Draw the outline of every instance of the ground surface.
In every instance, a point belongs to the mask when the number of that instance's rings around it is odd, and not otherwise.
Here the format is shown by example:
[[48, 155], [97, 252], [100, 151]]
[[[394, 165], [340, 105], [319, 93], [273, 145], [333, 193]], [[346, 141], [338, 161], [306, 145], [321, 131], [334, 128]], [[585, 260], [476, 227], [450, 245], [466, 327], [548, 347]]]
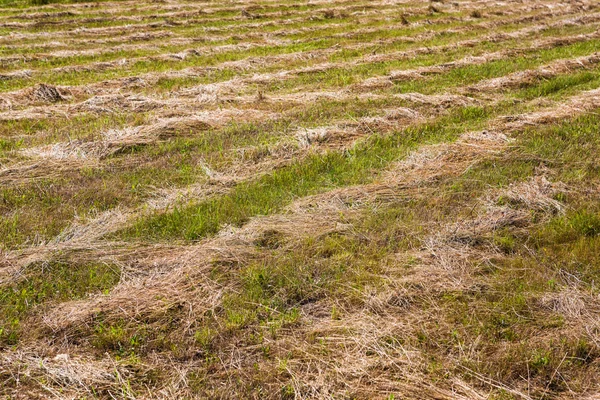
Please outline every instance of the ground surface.
[[183, 1], [32, 4], [4, 1], [0, 14], [0, 394], [9, 398], [181, 398], [600, 399], [600, 44], [600, 6], [594, 0], [475, 1], [347, 0]]

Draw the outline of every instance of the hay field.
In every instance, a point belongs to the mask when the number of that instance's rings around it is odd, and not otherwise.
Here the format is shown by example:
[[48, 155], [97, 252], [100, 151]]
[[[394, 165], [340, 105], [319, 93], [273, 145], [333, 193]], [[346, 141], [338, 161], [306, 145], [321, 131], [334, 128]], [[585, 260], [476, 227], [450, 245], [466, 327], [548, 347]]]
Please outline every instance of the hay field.
[[103, 1], [1, 0], [0, 5], [0, 397], [11, 399], [563, 399], [600, 400], [600, 4], [595, 0], [369, 0]]

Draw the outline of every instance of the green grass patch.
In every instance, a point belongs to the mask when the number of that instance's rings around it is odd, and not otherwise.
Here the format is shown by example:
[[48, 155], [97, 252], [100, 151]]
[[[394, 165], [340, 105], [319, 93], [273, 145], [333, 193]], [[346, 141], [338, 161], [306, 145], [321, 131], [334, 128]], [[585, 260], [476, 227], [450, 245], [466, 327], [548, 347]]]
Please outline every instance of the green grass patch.
[[24, 277], [20, 277], [17, 283], [0, 286], [0, 347], [16, 344], [23, 329], [27, 328], [24, 321], [38, 306], [50, 302], [62, 302], [82, 298], [91, 293], [98, 293], [107, 291], [119, 282], [121, 272], [117, 266], [100, 263], [81, 264], [59, 261], [50, 261], [36, 264], [27, 268]]

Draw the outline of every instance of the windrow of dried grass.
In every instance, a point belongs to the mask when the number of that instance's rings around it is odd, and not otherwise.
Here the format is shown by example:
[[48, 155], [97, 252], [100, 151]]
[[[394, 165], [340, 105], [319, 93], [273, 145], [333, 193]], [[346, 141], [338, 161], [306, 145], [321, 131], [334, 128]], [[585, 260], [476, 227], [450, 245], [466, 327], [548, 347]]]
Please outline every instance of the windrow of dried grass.
[[[360, 60], [354, 61], [352, 65], [358, 65], [362, 63], [400, 59], [420, 54], [427, 54], [437, 51], [442, 52], [446, 49], [472, 45], [475, 41], [467, 40], [459, 43], [434, 47], [426, 47], [400, 53], [392, 53], [385, 55], [367, 56]], [[554, 22], [549, 25], [537, 25], [510, 33], [490, 34], [487, 40], [491, 41], [506, 40], [528, 35], [543, 29], [555, 28], [565, 24], [570, 25], [583, 23], [588, 24], [598, 19], [595, 13], [582, 18]], [[275, 62], [281, 62], [287, 59], [296, 59], [305, 53], [293, 53], [279, 56], [274, 56], [252, 58], [232, 63], [225, 62], [221, 68], [227, 69], [235, 67], [245, 72], [249, 67], [254, 68]], [[188, 68], [174, 73], [160, 74], [147, 74], [139, 76], [140, 82], [153, 85], [158, 79], [170, 76], [172, 77], [195, 76], [200, 72], [195, 68]], [[113, 85], [108, 82], [103, 82], [97, 85], [89, 85], [85, 88], [78, 88], [74, 87], [64, 88], [76, 93], [82, 92], [86, 93], [95, 92], [98, 96], [103, 94], [99, 90], [112, 88], [116, 84], [121, 85], [130, 81], [130, 80], [116, 80]], [[83, 65], [78, 67], [93, 71], [97, 71], [113, 66], [124, 67], [123, 62], [129, 63], [136, 62], [136, 58], [125, 60], [117, 60], [113, 62], [100, 62], [97, 67]], [[12, 107], [19, 104], [24, 100], [31, 99], [35, 100], [35, 97], [27, 96], [27, 92], [24, 96], [17, 92], [3, 97], [6, 105]], [[444, 31], [422, 34], [423, 37], [403, 38], [401, 40], [421, 40], [443, 34]], [[343, 64], [335, 64], [329, 63], [314, 68], [320, 71], [326, 65], [330, 68], [338, 67]], [[360, 43], [349, 46], [348, 49], [358, 49], [371, 44], [367, 43]], [[514, 20], [498, 21], [496, 25], [501, 26], [505, 24], [519, 22]], [[195, 48], [183, 53], [198, 52]], [[22, 74], [18, 71], [10, 73], [16, 76]], [[30, 75], [32, 71], [26, 70], [22, 72]], [[381, 43], [397, 41], [397, 39], [388, 40]], [[447, 32], [458, 32], [455, 28]], [[176, 53], [179, 60], [182, 53]], [[464, 27], [463, 29], [473, 29], [470, 27]], [[308, 71], [300, 71], [301, 74]], [[214, 66], [209, 68], [213, 70]]]
[[[504, 133], [519, 130], [524, 126], [501, 120], [492, 124], [497, 132], [468, 133], [454, 144], [441, 145], [419, 150], [392, 169], [381, 184], [345, 189], [302, 200], [290, 207], [287, 214], [259, 218], [232, 232], [224, 231], [217, 237], [195, 246], [174, 249], [155, 247], [136, 249], [136, 262], [149, 265], [156, 272], [126, 280], [113, 289], [110, 296], [63, 304], [45, 314], [43, 323], [60, 336], [70, 337], [101, 312], [105, 324], [122, 320], [155, 320], [178, 304], [190, 309], [189, 319], [198, 318], [219, 304], [227, 287], [218, 287], [205, 277], [214, 260], [235, 260], [236, 264], [255, 257], [255, 243], [268, 232], [278, 232], [290, 246], [307, 235], [327, 236], [329, 232], [343, 232], [351, 226], [341, 224], [340, 214], [343, 210], [346, 218], [370, 204], [396, 200], [405, 196], [416, 197], [430, 196], [437, 183], [451, 176], [459, 176], [474, 163], [499, 154], [510, 142]], [[388, 391], [414, 395], [420, 391], [427, 398], [486, 397], [479, 389], [458, 380], [450, 387], [427, 384], [420, 373], [426, 362], [415, 348], [404, 348], [399, 355], [381, 344], [381, 339], [400, 334], [409, 336], [410, 326], [418, 326], [423, 317], [418, 308], [410, 312], [410, 307], [395, 324], [389, 312], [405, 303], [396, 293], [386, 301], [383, 293], [368, 301], [366, 310], [342, 311], [344, 316], [338, 319], [313, 307], [306, 316], [310, 323], [287, 334], [283, 332], [270, 346], [282, 352], [299, 350], [310, 359], [315, 346], [308, 345], [303, 338], [311, 333], [343, 345], [333, 347], [343, 349], [340, 353], [328, 353], [331, 361], [314, 359], [313, 365], [295, 361], [288, 364], [286, 371], [292, 378], [294, 392], [309, 397], [346, 393], [344, 386], [331, 386], [336, 382], [345, 382], [356, 393], [373, 394], [373, 384], [359, 383], [370, 376], [369, 370], [392, 371], [379, 376], [374, 387], [388, 387]], [[563, 188], [541, 176], [497, 193], [486, 193], [481, 204], [481, 213], [459, 223], [452, 223], [423, 240], [423, 247], [414, 253], [421, 265], [406, 279], [393, 284], [426, 284], [425, 291], [456, 290], [470, 287], [473, 283], [469, 267], [475, 259], [479, 264], [499, 255], [498, 250], [472, 247], [478, 238], [507, 226], [524, 227], [531, 223], [529, 210], [538, 210], [552, 214], [563, 210], [561, 204], [552, 199], [552, 195]], [[597, 90], [575, 97], [565, 105], [553, 110], [556, 120], [576, 112], [584, 112], [582, 105], [593, 109], [598, 101]], [[235, 375], [254, 358], [238, 351], [221, 349], [221, 356], [235, 357], [238, 361], [222, 359], [223, 364], [237, 363], [236, 369], [225, 368], [224, 373]], [[508, 198], [522, 205], [519, 209], [496, 207], [494, 198]], [[514, 119], [548, 123], [547, 117], [541, 118], [537, 114], [520, 116]], [[185, 366], [179, 365], [177, 371], [193, 368], [192, 364]], [[362, 355], [366, 349], [372, 349], [367, 358]], [[381, 360], [390, 360], [386, 368]], [[503, 388], [524, 395], [519, 390]], [[177, 387], [166, 387], [167, 393]], [[159, 292], [161, 301], [154, 300]]]

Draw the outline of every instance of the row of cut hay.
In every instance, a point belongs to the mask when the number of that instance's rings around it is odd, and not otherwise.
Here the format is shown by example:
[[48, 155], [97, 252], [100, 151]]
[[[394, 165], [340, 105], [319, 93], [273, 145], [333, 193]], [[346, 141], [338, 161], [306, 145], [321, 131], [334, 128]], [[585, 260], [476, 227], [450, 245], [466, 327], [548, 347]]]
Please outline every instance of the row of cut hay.
[[[150, 301], [154, 293], [160, 293], [171, 301], [188, 305], [193, 308], [194, 314], [201, 313], [203, 309], [212, 309], [218, 302], [222, 289], [216, 291], [214, 296], [209, 296], [211, 285], [210, 281], [202, 280], [201, 287], [192, 288], [182, 274], [159, 274], [139, 282], [123, 283], [113, 291], [113, 295], [103, 301], [80, 301], [62, 305], [56, 308], [44, 318], [44, 323], [51, 325], [53, 329], [63, 332], [69, 326], [78, 326], [85, 317], [87, 306], [91, 306], [95, 311], [102, 310], [110, 315], [117, 310], [116, 303], [120, 310], [128, 310], [129, 316], [144, 318], [155, 313], [161, 313], [169, 304]], [[177, 265], [187, 271], [193, 266], [194, 274], [202, 274], [203, 268], [198, 266], [198, 260], [210, 259], [210, 252], [239, 260], [249, 256], [248, 252], [254, 252], [252, 242], [264, 229], [276, 229], [288, 235], [299, 237], [308, 233], [325, 232], [329, 229], [337, 229], [335, 219], [331, 220], [326, 216], [339, 215], [339, 196], [345, 191], [341, 189], [339, 194], [332, 193], [314, 198], [312, 203], [320, 204], [332, 202], [334, 213], [330, 207], [312, 207], [310, 213], [303, 212], [277, 216], [259, 218], [232, 235], [227, 233], [198, 246], [188, 247], [185, 252], [180, 249], [170, 254], [162, 251], [146, 253], [142, 252], [137, 260], [142, 260], [149, 256], [152, 261], [146, 260], [152, 265], [163, 263], [170, 266]], [[323, 373], [324, 364], [309, 370], [294, 362], [289, 366], [291, 374], [298, 377], [298, 393], [330, 391], [336, 392], [336, 388], [327, 384], [343, 378], [352, 383], [356, 377], [364, 376], [359, 367], [357, 355], [360, 350], [375, 345], [385, 332], [389, 333], [391, 328], [407, 327], [402, 323], [413, 316], [405, 313], [405, 317], [397, 322], [401, 326], [390, 324], [386, 318], [386, 324], [377, 329], [375, 322], [383, 319], [371, 319], [368, 313], [350, 312], [339, 321], [314, 315], [307, 309], [306, 321], [310, 321], [302, 330], [321, 332], [322, 337], [331, 338], [337, 336], [335, 326], [351, 327], [352, 329], [337, 339], [345, 343], [345, 353], [332, 352], [330, 360], [337, 365], [344, 360], [344, 368], [329, 369], [326, 375], [329, 379], [321, 380], [314, 374]], [[430, 246], [425, 249], [431, 256], [438, 267], [434, 271], [429, 268], [427, 285], [437, 282], [447, 288], [459, 274], [469, 273], [455, 264], [462, 259], [453, 253], [456, 249], [447, 247], [447, 240], [455, 243], [457, 229], [453, 226], [448, 226], [449, 239], [441, 241], [426, 241]], [[460, 173], [462, 169], [459, 164], [454, 168], [448, 165], [454, 162], [466, 164], [471, 163], [466, 155], [472, 152], [482, 152], [478, 155], [471, 154], [476, 159], [487, 153], [501, 150], [505, 143], [501, 136], [490, 135], [488, 141], [486, 135], [476, 135], [468, 134], [465, 138], [446, 150], [446, 158], [434, 158], [432, 162], [445, 166], [450, 173]], [[498, 195], [508, 196], [515, 193], [530, 192], [532, 200], [527, 200], [532, 206], [545, 208], [548, 202], [540, 200], [550, 199], [554, 186], [546, 181], [542, 177], [510, 188]], [[505, 224], [512, 224], [516, 222], [511, 213], [497, 213], [492, 209], [490, 215], [476, 216], [472, 222], [464, 221], [462, 225], [469, 226], [466, 230], [471, 231], [470, 225], [479, 226], [478, 234], [482, 234]], [[583, 101], [591, 107], [598, 105], [599, 97], [597, 91], [580, 94], [568, 102], [565, 110], [555, 109], [558, 119], [572, 115], [574, 110], [580, 113], [579, 104]], [[304, 342], [295, 343], [294, 338], [284, 334], [283, 339], [272, 342], [272, 346], [287, 348], [291, 345], [297, 346]], [[381, 193], [381, 189], [390, 190], [390, 185], [386, 184], [379, 188], [372, 187], [373, 192], [364, 188], [356, 188], [354, 196], [370, 196], [370, 193]], [[422, 365], [419, 354], [408, 348], [409, 359], [414, 367]], [[392, 364], [392, 370], [397, 374], [412, 370], [411, 365], [402, 364]], [[381, 383], [386, 382], [394, 390], [408, 390], [409, 384], [395, 384], [387, 380], [384, 373]], [[427, 395], [450, 396], [448, 389], [431, 387]], [[358, 315], [362, 316], [360, 320], [372, 336], [361, 335], [359, 327], [355, 322]], [[482, 254], [473, 254], [468, 248], [460, 250], [460, 255], [467, 253], [472, 257], [482, 257]], [[386, 359], [384, 349], [375, 352], [376, 360]], [[412, 177], [420, 176], [413, 165], [407, 172]], [[400, 168], [396, 174], [401, 189], [404, 182]], [[472, 395], [477, 392], [467, 390], [468, 384], [463, 389], [463, 396]], [[426, 163], [421, 166], [427, 170], [435, 170], [434, 166]], [[387, 306], [379, 305], [379, 313], [386, 313]], [[407, 278], [414, 281], [421, 277], [416, 273]], [[227, 357], [229, 349], [222, 349], [220, 355]], [[438, 280], [432, 278], [432, 272], [440, 275]], [[369, 386], [364, 386], [365, 394], [372, 390]], [[529, 120], [536, 117], [526, 116], [518, 117]], [[466, 276], [461, 276], [462, 282], [466, 284]], [[451, 258], [447, 258], [448, 252], [454, 254]], [[361, 346], [356, 347], [352, 346], [353, 341]], [[130, 302], [135, 296], [136, 302]], [[498, 129], [502, 122], [497, 122]], [[524, 223], [523, 218], [516, 218]], [[414, 382], [410, 379], [403, 382]], [[510, 131], [515, 128], [507, 127]]]
[[[258, 74], [248, 78], [244, 81], [237, 77], [228, 82], [221, 82], [216, 85], [229, 90], [266, 82], [276, 77], [280, 79], [313, 72], [322, 72], [329, 69], [342, 67], [348, 64], [340, 63], [324, 63], [308, 67], [271, 74]], [[481, 55], [479, 58], [466, 58], [457, 62], [430, 67], [424, 67], [406, 71], [401, 71], [391, 74], [392, 79], [409, 76], [414, 77], [421, 77], [425, 74], [438, 73], [461, 66], [489, 61], [488, 58], [496, 59], [515, 52], [509, 51]], [[429, 54], [455, 48], [460, 45], [468, 45], [472, 41], [464, 41], [430, 48], [419, 48], [407, 51], [375, 56], [364, 56], [348, 65], [358, 66], [367, 63], [380, 62], [388, 60], [406, 59], [421, 54]], [[48, 85], [43, 85], [34, 89], [27, 89], [5, 94], [2, 98], [2, 105], [6, 108], [12, 108], [19, 105], [35, 104], [41, 98], [35, 94], [40, 88], [44, 90]], [[112, 82], [129, 85], [150, 84], [162, 78], [171, 77], [197, 76], [200, 71], [196, 68], [189, 68], [174, 73], [146, 74], [133, 81], [131, 77], [125, 80], [119, 79]], [[103, 82], [81, 88], [72, 86], [59, 88], [58, 96], [53, 96], [51, 100], [64, 99], [63, 93], [75, 93], [78, 97], [82, 95], [81, 91], [102, 96], [103, 92], [111, 89], [113, 85], [108, 82]], [[535, 43], [534, 48], [539, 49], [552, 47], [558, 44], [568, 44], [595, 38], [597, 32], [585, 35], [577, 35], [565, 38], [551, 38]], [[536, 32], [539, 28], [533, 27], [519, 30], [508, 35], [490, 35], [488, 39], [496, 41], [513, 39], [517, 37], [525, 37]], [[369, 88], [389, 84], [388, 77], [374, 77], [365, 80], [363, 86]], [[289, 55], [265, 57], [264, 60], [280, 63], [287, 59], [295, 59], [303, 54], [293, 53]], [[239, 65], [244, 70], [258, 68], [264, 64], [258, 61], [264, 59], [259, 57], [255, 62], [245, 62], [245, 66]], [[227, 69], [231, 68], [230, 63], [224, 63], [220, 68]], [[48, 115], [48, 108], [41, 108], [42, 115]], [[27, 112], [22, 117], [18, 114], [10, 113], [17, 118], [26, 118]], [[187, 94], [194, 93], [192, 89], [181, 92]], [[211, 71], [220, 67], [209, 67]], [[588, 17], [584, 23], [591, 22]], [[589, 16], [597, 19], [599, 16]], [[207, 87], [203, 84], [200, 88]]]
[[[558, 11], [554, 10], [554, 11], [536, 15], [535, 21], [550, 16], [555, 17], [568, 14], [570, 10], [562, 10]], [[516, 22], [503, 20], [495, 21], [492, 20], [469, 27], [471, 29], [475, 28], [478, 25], [489, 28], [500, 24], [500, 26], [506, 23]], [[190, 39], [185, 39], [177, 37], [174, 37], [166, 43], [176, 41], [180, 45], [184, 43], [192, 43], [198, 38]], [[310, 27], [304, 28], [295, 34], [312, 32], [319, 29], [327, 29], [327, 27]], [[64, 51], [56, 53], [59, 56], [63, 55], [70, 56], [80, 53], [80, 52]], [[7, 58], [7, 63], [23, 60], [22, 56], [16, 57], [12, 56]], [[34, 58], [43, 57], [54, 57], [51, 52], [50, 54], [42, 54], [33, 56]], [[412, 24], [414, 26], [419, 26], [425, 24], [426, 21], [420, 21]], [[269, 36], [273, 37], [278, 35], [277, 31], [269, 32]], [[81, 50], [81, 54], [89, 54], [91, 50], [87, 49]], [[350, 37], [354, 36], [364, 30], [366, 32], [365, 28], [361, 28], [358, 32], [354, 32]], [[280, 30], [279, 32], [288, 34], [290, 34], [289, 29]], [[90, 39], [84, 39], [87, 47], [89, 47]], [[256, 37], [260, 40], [264, 39], [264, 35], [259, 35]], [[127, 38], [127, 42], [131, 42], [136, 37]], [[106, 50], [113, 51], [112, 49], [119, 49], [113, 45], [110, 49]], [[282, 39], [277, 39], [277, 43], [283, 44]], [[336, 34], [341, 37], [347, 36], [347, 34]], [[202, 51], [202, 48], [195, 48], [194, 51]], [[378, 11], [378, 13], [373, 15], [380, 16], [382, 12]], [[210, 46], [211, 52], [214, 51], [213, 46]], [[522, 17], [520, 14], [520, 20], [528, 17]], [[136, 49], [144, 46], [137, 45]], [[249, 39], [255, 34], [252, 34], [247, 38]], [[269, 43], [273, 42], [273, 39], [266, 42]], [[284, 24], [289, 22], [291, 21], [284, 21]], [[369, 24], [374, 21], [369, 20]], [[166, 33], [170, 35], [171, 33], [167, 31]], [[239, 37], [239, 33], [234, 36]], [[169, 55], [165, 55], [167, 60]], [[352, 26], [351, 24], [347, 24], [347, 26]], [[154, 43], [150, 46], [156, 46]], [[139, 36], [139, 32], [135, 34]], [[87, 68], [82, 66], [79, 68]], [[255, 28], [260, 29], [260, 26]], [[531, 22], [529, 17], [528, 21]], [[375, 19], [376, 22], [379, 19]], [[402, 25], [397, 26], [401, 27]]]
[[[347, 200], [341, 203], [361, 203], [359, 197], [350, 202], [347, 191], [351, 190], [354, 196], [369, 196], [369, 193], [385, 193], [395, 187], [402, 188], [410, 181], [417, 181], [410, 186], [418, 186], [419, 181], [435, 180], [431, 173], [443, 173], [447, 171], [457, 173], [463, 172], [465, 167], [474, 162], [482, 152], [487, 153], [494, 152], [503, 147], [507, 141], [505, 135], [514, 132], [536, 125], [545, 125], [595, 109], [600, 106], [600, 90], [592, 90], [572, 96], [564, 102], [546, 110], [507, 117], [502, 117], [490, 122], [490, 130], [482, 133], [468, 133], [456, 143], [456, 149], [452, 150], [452, 144], [448, 145], [450, 150], [442, 146], [433, 148], [435, 156], [431, 156], [432, 149], [426, 148], [408, 157], [404, 162], [400, 162], [397, 167], [392, 169], [384, 182], [349, 189], [345, 188], [339, 189], [320, 195], [314, 196], [310, 199], [300, 199], [287, 209], [292, 210], [300, 204], [310, 203], [311, 205], [325, 203], [332, 199], [339, 204], [338, 200], [341, 193], [345, 193]], [[257, 218], [240, 229], [241, 235], [255, 234], [261, 230], [257, 226], [268, 226], [268, 219], [286, 221], [293, 217], [288, 214]], [[230, 234], [225, 231], [221, 236], [214, 239], [206, 239], [209, 246], [214, 241], [231, 239]], [[462, 162], [463, 167], [452, 169], [453, 163]], [[453, 158], [445, 158], [445, 154], [451, 154]], [[459, 155], [464, 158], [454, 158], [454, 154]], [[316, 207], [313, 211], [317, 212], [320, 207]], [[325, 207], [328, 212], [332, 211], [329, 207]], [[474, 146], [479, 141], [481, 145]], [[427, 169], [432, 172], [426, 174]], [[202, 249], [204, 244], [199, 245]]]
[[[36, 106], [17, 112], [5, 112], [0, 118], [11, 120], [26, 118], [43, 118], [53, 115], [64, 115], [76, 112], [120, 112], [126, 110], [139, 112], [173, 105], [185, 98], [196, 96], [195, 101], [214, 103], [235, 101], [247, 102], [252, 96], [241, 97], [231, 91], [251, 88], [258, 83], [264, 84], [274, 80], [289, 79], [306, 73], [326, 70], [337, 66], [329, 63], [308, 68], [285, 71], [278, 74], [257, 74], [247, 78], [237, 78], [215, 84], [201, 85], [195, 88], [184, 89], [174, 94], [172, 100], [163, 101], [137, 96], [105, 96], [101, 94], [107, 89], [100, 89], [99, 94], [79, 104], [73, 105], [68, 104], [42, 107]], [[470, 92], [489, 91], [499, 84], [506, 85], [521, 85], [533, 79], [548, 78], [576, 69], [584, 69], [592, 67], [598, 62], [598, 56], [593, 54], [575, 59], [558, 60], [537, 69], [517, 72], [506, 77], [495, 78], [475, 84]], [[362, 90], [368, 88], [389, 86], [393, 81], [407, 76], [423, 78], [434, 73], [441, 73], [463, 66], [480, 64], [504, 58], [516, 52], [516, 50], [489, 53], [478, 57], [467, 57], [459, 61], [428, 67], [393, 72], [387, 76], [366, 78], [362, 83], [358, 83], [354, 86]], [[3, 98], [5, 106], [12, 108], [15, 101], [20, 101], [26, 104], [43, 101], [54, 102], [65, 99], [65, 93], [74, 93], [75, 87], [56, 88], [48, 85], [40, 85], [35, 88], [17, 92]], [[577, 35], [565, 38], [551, 38], [536, 42], [534, 49], [552, 48], [558, 44], [582, 42], [597, 37], [599, 33], [595, 32], [591, 34]], [[184, 112], [186, 102], [180, 109]], [[87, 87], [88, 92], [93, 88]], [[229, 96], [222, 95], [229, 92]], [[160, 79], [156, 76], [152, 79]]]

